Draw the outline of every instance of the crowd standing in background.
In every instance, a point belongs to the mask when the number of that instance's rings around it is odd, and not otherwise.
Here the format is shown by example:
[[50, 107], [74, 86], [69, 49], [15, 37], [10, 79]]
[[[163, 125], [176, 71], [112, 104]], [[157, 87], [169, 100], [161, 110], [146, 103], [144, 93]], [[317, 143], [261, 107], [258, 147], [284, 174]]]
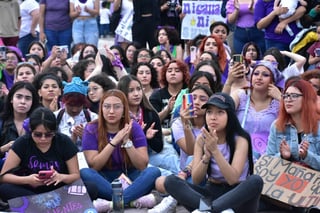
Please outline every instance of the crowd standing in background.
[[[205, 1], [221, 6], [221, 19], [208, 22], [206, 30], [188, 39], [182, 39], [188, 27], [182, 23], [188, 17], [183, 0], [11, 0], [0, 2], [0, 168], [0, 210], [8, 210], [7, 199], [50, 191], [81, 178], [86, 186], [94, 206], [100, 212], [112, 212], [112, 181], [125, 175], [129, 180], [123, 190], [125, 208], [148, 208], [149, 213], [161, 213], [174, 212], [178, 207], [190, 211], [204, 210], [214, 212], [228, 211], [236, 212], [282, 211], [303, 212], [307, 209], [290, 206], [284, 207], [260, 198], [264, 181], [258, 176], [253, 174], [254, 164], [264, 154], [288, 160], [319, 172], [320, 146], [319, 117], [320, 107], [320, 4], [317, 0], [299, 1], [293, 10], [281, 0], [239, 0]], [[40, 178], [38, 172], [42, 169], [27, 163], [34, 155], [41, 164], [56, 163], [45, 169], [51, 171], [51, 176], [45, 180]], [[112, 40], [112, 45], [103, 44], [105, 39]], [[84, 155], [82, 161], [78, 159], [77, 152]], [[16, 168], [23, 169], [24, 173], [15, 173]]]

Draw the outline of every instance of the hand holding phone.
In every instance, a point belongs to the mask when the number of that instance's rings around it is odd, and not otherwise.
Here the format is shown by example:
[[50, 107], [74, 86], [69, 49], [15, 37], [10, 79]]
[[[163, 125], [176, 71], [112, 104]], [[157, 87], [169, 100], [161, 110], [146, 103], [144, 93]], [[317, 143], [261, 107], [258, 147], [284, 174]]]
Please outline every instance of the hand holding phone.
[[194, 110], [193, 94], [189, 93], [190, 94], [184, 94], [183, 97], [183, 109], [189, 109], [190, 113], [190, 117], [191, 115], [193, 118], [194, 114], [193, 108]]
[[235, 54], [234, 56], [233, 54], [233, 60], [234, 64], [235, 62], [239, 63], [243, 63], [244, 61], [243, 55], [239, 54]]
[[38, 175], [39, 179], [46, 180], [46, 179], [50, 179], [54, 172], [53, 170], [42, 170], [40, 171], [39, 171]]

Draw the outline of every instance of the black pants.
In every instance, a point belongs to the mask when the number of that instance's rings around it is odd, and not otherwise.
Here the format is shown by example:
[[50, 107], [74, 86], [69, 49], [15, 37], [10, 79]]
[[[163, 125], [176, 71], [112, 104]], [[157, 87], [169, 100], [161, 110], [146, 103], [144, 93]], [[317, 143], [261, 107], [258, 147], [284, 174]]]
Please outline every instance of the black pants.
[[205, 186], [195, 185], [187, 182], [174, 175], [171, 175], [166, 178], [165, 183], [165, 188], [168, 193], [176, 199], [176, 200], [190, 211], [192, 211], [199, 208], [200, 198], [208, 200], [212, 200], [212, 212], [220, 212], [227, 209], [231, 208], [238, 213], [255, 213], [257, 212], [260, 195], [263, 187], [263, 181], [261, 177], [256, 175], [249, 176], [246, 180], [238, 184], [231, 186], [227, 184], [215, 184], [208, 182]]
[[155, 46], [157, 45], [155, 34], [157, 28], [157, 24], [152, 16], [148, 16], [150, 17], [141, 17], [139, 21], [133, 23], [132, 32], [133, 42], [136, 42], [140, 44], [142, 48], [143, 47], [146, 47], [146, 43], [148, 43], [149, 49], [151, 49]]

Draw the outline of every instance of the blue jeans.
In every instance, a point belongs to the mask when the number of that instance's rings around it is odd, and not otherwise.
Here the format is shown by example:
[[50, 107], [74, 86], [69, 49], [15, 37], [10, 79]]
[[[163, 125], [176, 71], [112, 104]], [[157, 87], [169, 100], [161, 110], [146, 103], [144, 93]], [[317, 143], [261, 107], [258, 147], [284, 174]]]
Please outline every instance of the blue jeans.
[[87, 19], [82, 20], [80, 19], [75, 19], [73, 22], [72, 31], [72, 35], [74, 44], [82, 43], [91, 44], [98, 46], [98, 42], [99, 36], [98, 26], [96, 18], [89, 18]]
[[48, 51], [52, 51], [51, 50], [54, 45], [62, 46], [63, 45], [68, 45], [70, 51], [70, 47], [72, 40], [72, 28], [67, 28], [69, 29], [58, 31], [50, 30], [46, 29], [45, 32], [47, 39], [47, 45]]
[[259, 47], [261, 51], [261, 55], [262, 54], [264, 53], [266, 49], [265, 45], [264, 32], [260, 30], [259, 31], [256, 27], [244, 28], [236, 27], [234, 33], [233, 40], [233, 44], [235, 53], [240, 54], [242, 51], [244, 45], [249, 42], [255, 42]]
[[266, 49], [268, 49], [272, 47], [276, 47], [277, 48], [281, 51], [285, 50], [290, 51], [289, 46], [289, 42], [288, 44], [286, 43], [281, 42], [268, 39], [265, 39], [266, 47]]
[[161, 172], [162, 177], [163, 176], [167, 176], [171, 174], [177, 174], [180, 170], [180, 160], [178, 155], [176, 151], [172, 145], [165, 141], [164, 140], [164, 145], [163, 150], [159, 153], [149, 153], [149, 164], [152, 166], [159, 167]]
[[40, 40], [39, 39], [39, 35], [37, 33], [37, 37], [33, 37], [33, 35], [31, 33], [23, 37], [19, 38], [18, 45], [18, 47], [21, 51], [24, 57], [25, 57], [27, 53], [28, 55], [28, 48], [31, 42], [36, 41]]
[[100, 36], [105, 36], [109, 34], [110, 34], [110, 24], [100, 24], [99, 33]]
[[[124, 190], [123, 194], [124, 200], [124, 204], [127, 205], [131, 202], [149, 193], [155, 186], [155, 181], [161, 174], [159, 169], [155, 167], [149, 167], [141, 171], [134, 169], [128, 170], [127, 176], [132, 180], [132, 184]], [[113, 170], [106, 170], [97, 172], [96, 170], [89, 168], [85, 168], [80, 170], [80, 174], [83, 181], [92, 182], [90, 183], [95, 183], [98, 189], [98, 197], [108, 200], [112, 200], [112, 191], [111, 182], [122, 174], [122, 170], [111, 171]]]

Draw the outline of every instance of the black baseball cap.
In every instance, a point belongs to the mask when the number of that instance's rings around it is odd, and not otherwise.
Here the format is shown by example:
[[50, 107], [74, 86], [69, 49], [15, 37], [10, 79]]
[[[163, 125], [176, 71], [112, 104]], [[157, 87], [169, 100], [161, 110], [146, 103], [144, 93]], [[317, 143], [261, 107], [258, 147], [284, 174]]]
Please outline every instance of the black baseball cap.
[[213, 94], [209, 99], [206, 104], [205, 104], [201, 107], [202, 109], [207, 108], [210, 106], [215, 106], [222, 109], [230, 109], [235, 110], [235, 104], [231, 96], [225, 93], [218, 92], [218, 93]]

